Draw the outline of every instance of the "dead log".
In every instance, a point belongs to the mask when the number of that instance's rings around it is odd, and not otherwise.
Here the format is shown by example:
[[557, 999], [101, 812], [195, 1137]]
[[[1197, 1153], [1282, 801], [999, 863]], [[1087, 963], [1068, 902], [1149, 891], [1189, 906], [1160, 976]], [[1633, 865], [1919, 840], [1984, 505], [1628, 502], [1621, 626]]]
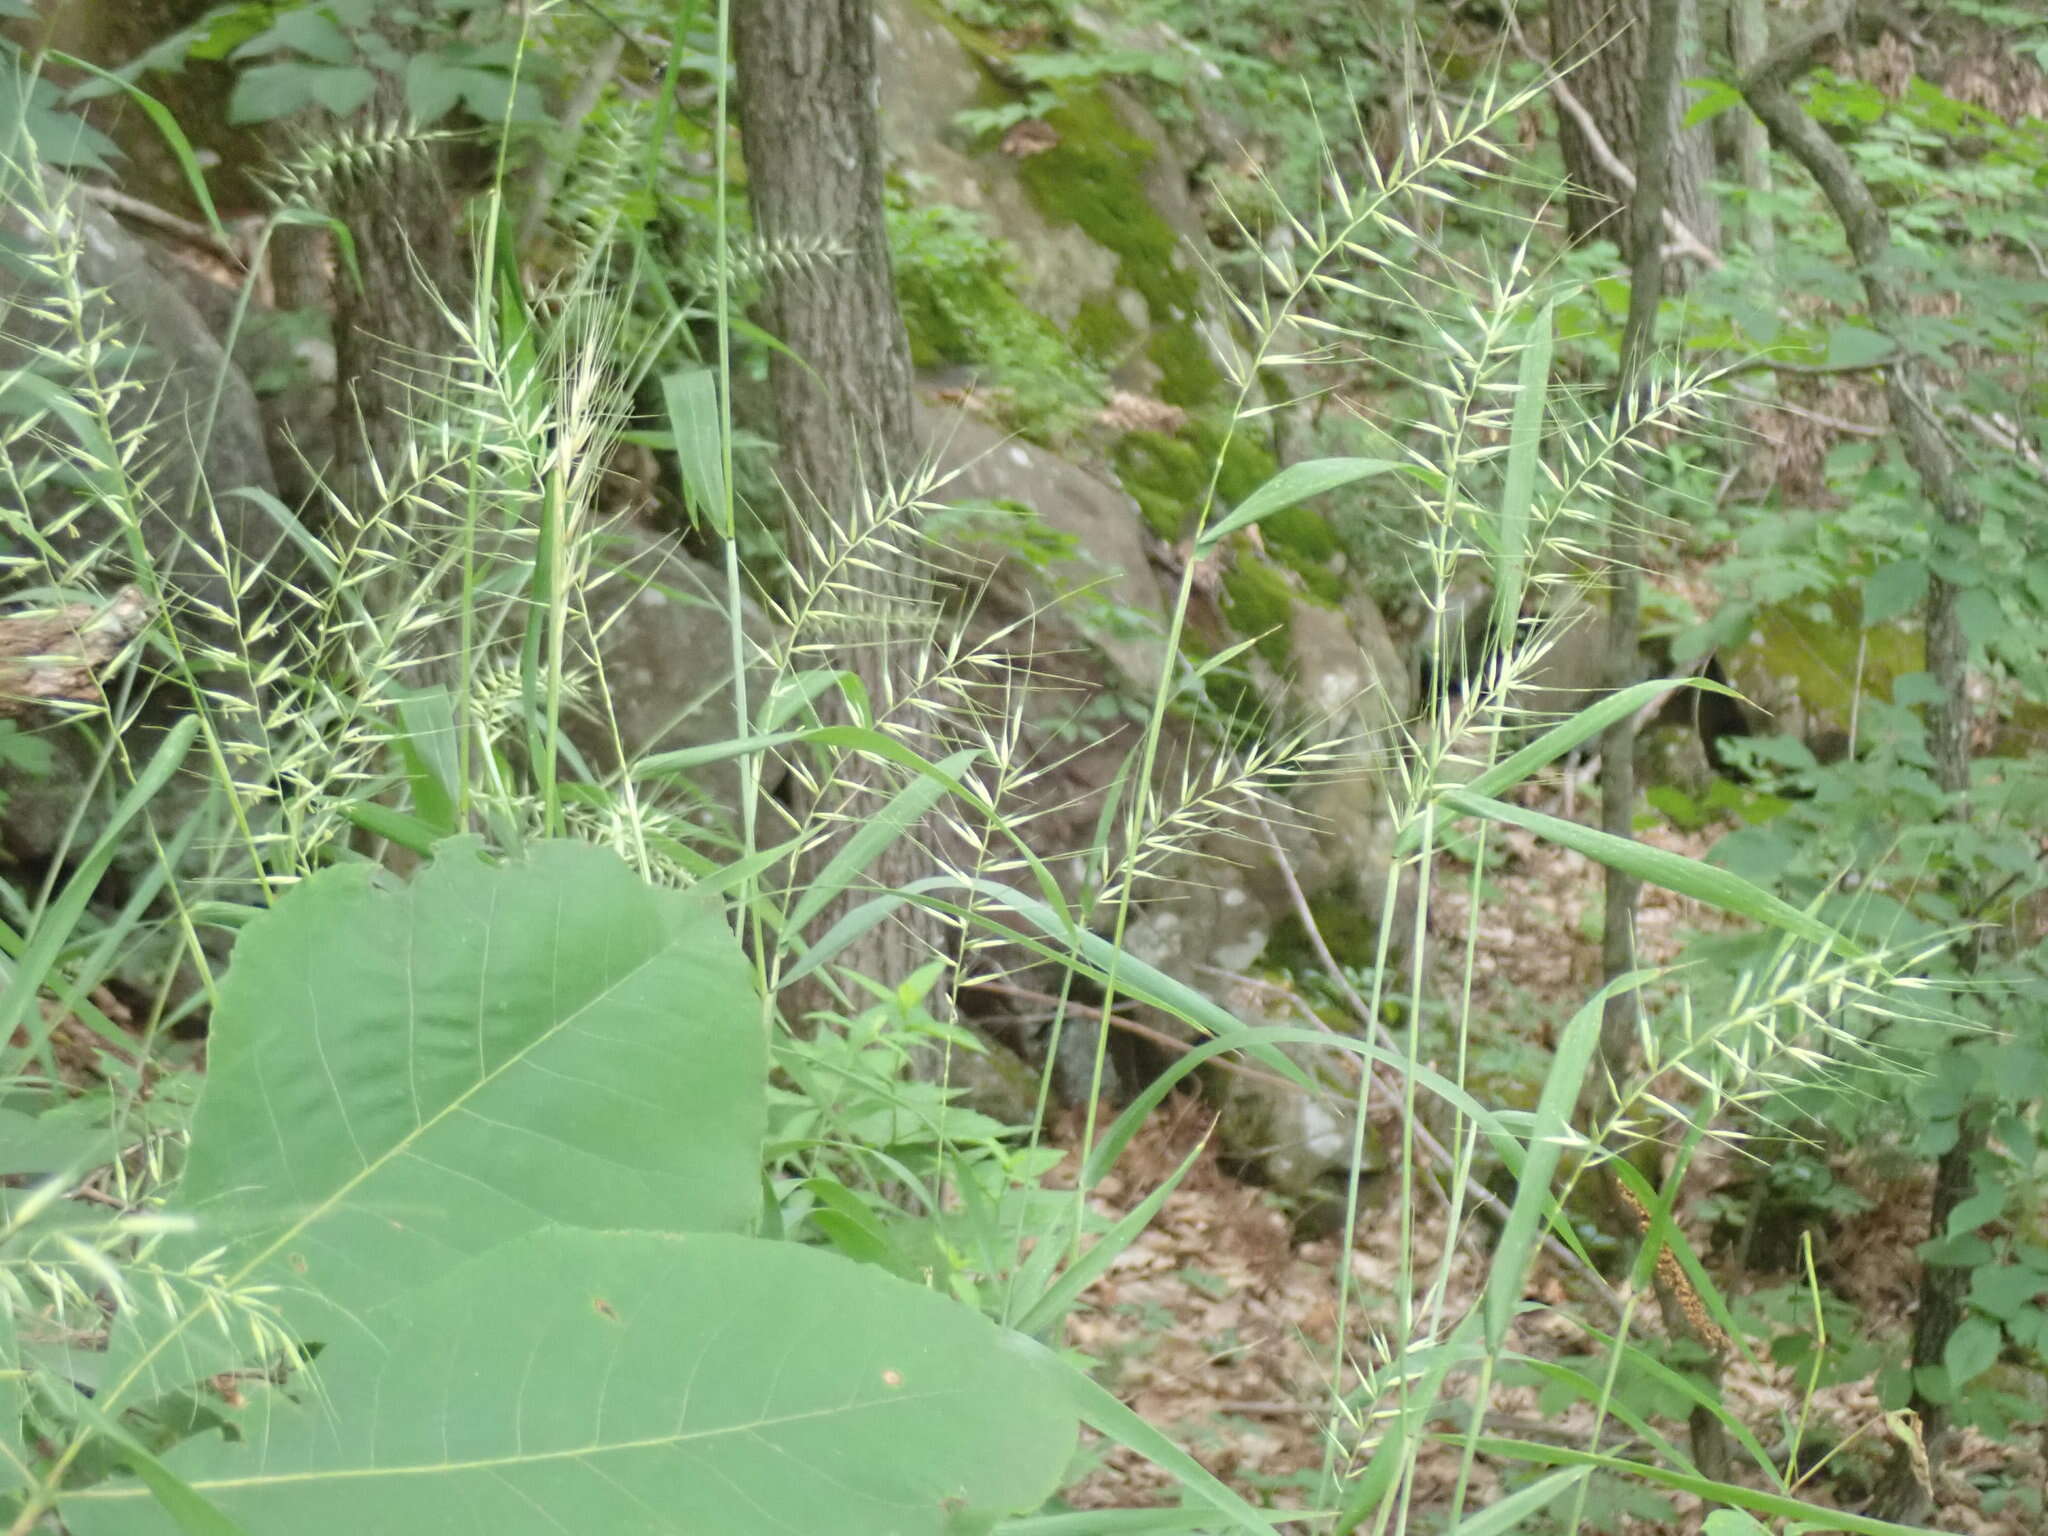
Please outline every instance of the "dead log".
[[149, 623], [153, 609], [141, 589], [128, 585], [105, 603], [78, 603], [0, 616], [0, 719], [22, 717], [37, 709], [92, 707], [104, 701], [95, 673], [110, 664]]

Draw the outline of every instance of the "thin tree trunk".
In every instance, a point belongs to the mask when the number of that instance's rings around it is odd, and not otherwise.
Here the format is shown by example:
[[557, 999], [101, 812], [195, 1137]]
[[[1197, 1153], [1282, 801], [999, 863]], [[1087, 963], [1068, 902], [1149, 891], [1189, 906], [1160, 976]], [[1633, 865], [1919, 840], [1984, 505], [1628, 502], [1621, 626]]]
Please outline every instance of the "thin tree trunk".
[[[1889, 222], [1839, 145], [1802, 111], [1789, 86], [1849, 21], [1853, 7], [1844, 7], [1768, 55], [1741, 82], [1746, 99], [1780, 144], [1804, 165], [1824, 192], [1842, 226], [1862, 281], [1872, 325], [1897, 340], [1905, 317], [1904, 299], [1889, 275]], [[1954, 456], [1930, 408], [1927, 372], [1911, 349], [1903, 345], [1884, 375], [1889, 414], [1905, 455], [1941, 522], [1936, 543], [1965, 567], [1977, 539], [1978, 511], [1959, 481]], [[1967, 820], [1970, 770], [1967, 647], [1960, 616], [1961, 590], [1934, 561], [1926, 613], [1926, 658], [1939, 695], [1927, 719], [1927, 746], [1954, 820]], [[1947, 1406], [1925, 1397], [1916, 1386], [1911, 1404], [1920, 1417], [1924, 1448], [1897, 1445], [1878, 1491], [1877, 1512], [1887, 1519], [1908, 1523], [1923, 1519], [1933, 1497], [1922, 1473], [1941, 1462], [1950, 1422]], [[1924, 1267], [1911, 1356], [1916, 1367], [1939, 1365], [1961, 1315], [1968, 1270], [1929, 1262]], [[1947, 1236], [1951, 1215], [1974, 1187], [1973, 1160], [1983, 1144], [1982, 1118], [1965, 1108], [1954, 1143], [1938, 1162], [1928, 1224], [1932, 1237]], [[1970, 875], [1958, 866], [1946, 878], [1945, 893], [1959, 910], [1973, 912], [1977, 905]], [[1976, 968], [1976, 944], [1966, 938], [1956, 959], [1966, 973]]]
[[[1637, 181], [1629, 205], [1632, 262], [1630, 300], [1619, 360], [1615, 408], [1630, 429], [1619, 451], [1627, 461], [1639, 456], [1634, 434], [1655, 407], [1649, 368], [1656, 344], [1656, 318], [1665, 288], [1666, 265], [1661, 252], [1666, 201], [1674, 181], [1677, 87], [1683, 41], [1680, 0], [1650, 0], [1635, 52], [1642, 74], [1627, 93], [1640, 106], [1633, 145]], [[1609, 530], [1611, 690], [1618, 691], [1638, 681], [1642, 571], [1646, 550], [1642, 532], [1625, 510], [1616, 509]], [[1613, 837], [1634, 837], [1636, 720], [1629, 713], [1608, 729], [1602, 739], [1602, 828]], [[1610, 982], [1635, 968], [1634, 926], [1640, 882], [1611, 865], [1605, 870], [1603, 972]], [[1631, 992], [1609, 998], [1602, 1019], [1601, 1050], [1606, 1080], [1619, 1086], [1633, 1068], [1639, 999]], [[1729, 1459], [1720, 1418], [1703, 1404], [1690, 1415], [1695, 1460], [1709, 1476], [1725, 1476]], [[1659, 1299], [1669, 1326], [1681, 1328], [1679, 1301], [1665, 1278], [1669, 1268], [1659, 1270]]]
[[[790, 350], [771, 359], [771, 383], [780, 435], [783, 479], [799, 520], [789, 542], [799, 584], [810, 588], [829, 579], [816, 560], [820, 550], [853, 538], [913, 459], [909, 345], [896, 303], [885, 227], [872, 0], [738, 0], [731, 18], [749, 196], [766, 276], [762, 322]], [[898, 518], [895, 528], [863, 543], [857, 591], [841, 588], [832, 603], [834, 629], [829, 663], [856, 672], [879, 719], [900, 711], [916, 684], [928, 582], [911, 542], [916, 531]], [[937, 947], [938, 924], [923, 913], [907, 908], [903, 917], [872, 929], [836, 962], [885, 984], [899, 982]], [[804, 809], [849, 824], [873, 813], [886, 786], [878, 782], [819, 786], [823, 799]], [[914, 833], [898, 839], [868, 872], [872, 884], [890, 889], [926, 871]], [[808, 989], [784, 1007], [798, 1013], [827, 999]], [[841, 901], [819, 919], [826, 926], [845, 909]]]
[[[1631, 425], [1648, 413], [1648, 364], [1655, 345], [1655, 320], [1664, 290], [1658, 239], [1667, 187], [1672, 118], [1664, 108], [1675, 92], [1678, 58], [1677, 0], [1657, 0], [1645, 31], [1644, 78], [1629, 94], [1650, 108], [1638, 117], [1642, 135], [1634, 146], [1640, 171], [1631, 208], [1633, 260], [1629, 306], [1620, 354], [1615, 409]], [[1623, 512], [1616, 511], [1609, 528], [1611, 689], [1618, 691], [1637, 682], [1643, 542], [1639, 527]], [[1602, 827], [1621, 839], [1633, 837], [1635, 728], [1632, 716], [1625, 716], [1605, 731], [1602, 741]], [[1633, 929], [1639, 882], [1611, 866], [1606, 870], [1603, 972], [1609, 981], [1634, 969]], [[1632, 994], [1609, 999], [1602, 1019], [1602, 1057], [1612, 1083], [1622, 1082], [1633, 1056], [1637, 1002]], [[1636, 454], [1631, 432], [1619, 451], [1630, 459]]]
[[[1552, 57], [1591, 119], [1591, 131], [1569, 112], [1559, 113], [1559, 142], [1573, 190], [1567, 200], [1567, 221], [1573, 241], [1610, 236], [1632, 262], [1640, 224], [1627, 210], [1640, 203], [1592, 138], [1594, 132], [1617, 154], [1631, 156], [1638, 184], [1647, 165], [1640, 153], [1645, 127], [1641, 90], [1645, 80], [1654, 0], [1550, 0]], [[1667, 181], [1663, 204], [1708, 248], [1718, 245], [1718, 216], [1709, 187], [1713, 171], [1712, 138], [1706, 127], [1683, 127], [1684, 101], [1675, 90], [1662, 110], [1660, 171]], [[1693, 0], [1680, 0], [1678, 44], [1682, 58], [1695, 51], [1697, 33]], [[1668, 286], [1682, 286], [1685, 272], [1675, 262], [1667, 272]], [[1663, 214], [1642, 237], [1661, 243]]]
[[[333, 270], [337, 383], [336, 483], [360, 513], [374, 509], [377, 485], [401, 473], [418, 397], [435, 395], [457, 340], [442, 307], [463, 313], [467, 304], [467, 258], [444, 145], [421, 135], [407, 113], [402, 79], [382, 75], [372, 102], [339, 130], [331, 186], [331, 210], [349, 233], [355, 268], [337, 251]], [[390, 39], [407, 54], [420, 52], [425, 42], [416, 28]]]
[[[1764, 199], [1772, 188], [1768, 129], [1752, 114], [1744, 114], [1736, 129], [1740, 179], [1745, 193], [1743, 205], [1743, 237], [1756, 264], [1767, 270], [1773, 268], [1775, 253], [1775, 223]], [[1769, 25], [1763, 0], [1730, 0], [1728, 20], [1730, 55], [1739, 73], [1747, 73], [1759, 63], [1769, 47]]]

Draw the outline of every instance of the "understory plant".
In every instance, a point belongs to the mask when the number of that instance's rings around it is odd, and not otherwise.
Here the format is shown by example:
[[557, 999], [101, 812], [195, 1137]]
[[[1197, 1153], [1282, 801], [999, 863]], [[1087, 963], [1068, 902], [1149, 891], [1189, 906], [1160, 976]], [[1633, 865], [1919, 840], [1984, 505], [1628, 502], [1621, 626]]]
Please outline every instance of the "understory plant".
[[[189, 509], [160, 505], [124, 333], [79, 277], [86, 226], [38, 158], [36, 116], [17, 110], [0, 157], [28, 274], [0, 333], [34, 339], [0, 399], [7, 553], [20, 584], [88, 593], [135, 581], [167, 618], [86, 720], [105, 800], [35, 889], [7, 883], [7, 1119], [17, 1154], [1, 1227], [0, 1442], [11, 1531], [402, 1530], [468, 1513], [497, 1530], [1170, 1530], [1571, 1528], [1620, 1490], [1714, 1505], [1721, 1530], [1891, 1528], [1816, 1505], [1701, 1364], [1750, 1344], [1672, 1217], [1691, 1156], [1779, 1086], [1893, 1069], [1899, 1023], [1934, 1029], [1912, 986], [1925, 955], [1865, 940], [1733, 873], [1529, 809], [1516, 788], [1673, 684], [1647, 682], [1556, 720], [1518, 706], [1567, 594], [1596, 582], [1586, 530], [1637, 513], [1614, 466], [1622, 428], [1553, 376], [1555, 286], [1518, 254], [1473, 309], [1418, 302], [1395, 267], [1373, 294], [1456, 366], [1421, 379], [1432, 414], [1371, 431], [1371, 453], [1299, 463], [1226, 503], [1219, 447], [1157, 651], [1158, 679], [1091, 844], [1060, 865], [1034, 843], [1022, 700], [1038, 682], [1000, 637], [973, 644], [934, 624], [906, 698], [879, 709], [819, 649], [864, 562], [936, 558], [919, 531], [947, 487], [921, 472], [815, 538], [806, 578], [772, 571], [767, 626], [738, 546], [731, 361], [741, 250], [721, 244], [706, 314], [646, 303], [649, 198], [575, 204], [574, 260], [545, 284], [505, 273], [506, 187], [481, 200], [477, 300], [438, 296], [458, 344], [419, 395], [406, 461], [365, 500], [261, 508], [285, 533], [265, 560], [221, 536], [232, 487], [200, 487]], [[1260, 1511], [1094, 1381], [1062, 1324], [1159, 1211], [1178, 1174], [1111, 1220], [1090, 1206], [1152, 1108], [1225, 1055], [1327, 1096], [1299, 1053], [1349, 1069], [1350, 1184], [1323, 1415], [1329, 1452], [1311, 1511]], [[1532, 644], [1502, 645], [1391, 770], [1340, 716], [1188, 747], [1179, 709], [1190, 684], [1238, 659], [1186, 645], [1205, 564], [1241, 554], [1267, 520], [1367, 484], [1387, 489], [1436, 622], [1477, 567], [1515, 633], [1526, 595], [1545, 617]], [[1562, 1029], [1532, 1108], [1484, 1102], [1471, 1081], [1475, 926], [1451, 969], [1452, 1058], [1422, 1049], [1430, 888], [1450, 824], [1525, 830], [1760, 926], [1768, 953], [1707, 1012], [1688, 1007], [1685, 975], [1632, 975], [1607, 991], [1677, 997], [1643, 1013], [1642, 1063], [1597, 1122], [1577, 1113], [1608, 993], [1590, 997]], [[1333, 772], [1384, 773], [1393, 846], [1372, 984], [1343, 1023], [1247, 1024], [1129, 942], [1133, 914], [1209, 832], [1283, 818], [1302, 783]], [[1071, 1154], [966, 1106], [945, 1062], [977, 1052], [938, 963], [902, 977], [847, 974], [836, 964], [862, 929], [915, 902], [955, 923], [962, 945], [1052, 964], [1067, 1002], [1137, 1003], [1184, 1028], [1186, 1049], [1111, 1117], [1091, 1103]], [[1422, 206], [1477, 201], [1525, 94], [1485, 88], [1298, 213], [1239, 306], [1233, 431], [1274, 409], [1273, 382], [1356, 364], [1377, 338], [1333, 321], [1381, 252], [1425, 240]], [[629, 752], [603, 642], [626, 594], [657, 584], [715, 614], [730, 642], [729, 715], [698, 745]], [[604, 505], [605, 466], [628, 431], [671, 458], [723, 583], [690, 592]], [[1353, 1266], [1370, 1110], [1381, 1092], [1397, 1099], [1394, 1299], [1360, 1350]], [[1081, 1424], [1172, 1476], [1181, 1510], [1074, 1513], [1054, 1505]], [[1612, 1178], [1639, 1212], [1636, 1287], [1613, 1284], [1589, 1255], [1581, 1190]], [[1495, 1393], [1535, 1380], [1590, 1424], [1584, 1449], [1499, 1432]], [[1454, 1288], [1452, 1262], [1497, 1168], [1493, 1243], [1476, 1297]], [[107, 1003], [147, 937], [163, 987], [128, 1031]], [[1708, 1468], [1662, 1421], [1697, 1409], [1723, 1424], [1740, 1462]], [[770, 790], [792, 778], [811, 807], [858, 781], [881, 808], [853, 826], [790, 807]], [[104, 532], [69, 554], [41, 512], [58, 491], [87, 503]], [[1690, 1360], [1638, 1326], [1659, 1282], [1690, 1320]], [[192, 1088], [170, 1027], [180, 1006], [206, 1015], [204, 1087]], [[898, 888], [871, 881], [882, 852], [921, 835], [929, 873]], [[55, 1048], [81, 1028], [115, 1058], [89, 1083], [65, 1075]], [[1525, 1299], [1539, 1250], [1571, 1276], [1559, 1304]], [[1052, 1030], [1074, 1032], [1100, 1082], [1107, 1038], [1063, 1006]], [[93, 905], [106, 870], [139, 847], [121, 906]], [[1448, 1445], [1454, 1491], [1425, 1507], [1422, 1471]], [[1682, 377], [1661, 409], [1683, 428], [1707, 381]], [[1568, 1360], [1540, 1346], [1537, 1311], [1585, 1342]], [[798, 1020], [778, 1006], [811, 983], [834, 999]], [[809, 920], [848, 897], [847, 916], [806, 945]], [[307, 180], [278, 220], [319, 218]]]

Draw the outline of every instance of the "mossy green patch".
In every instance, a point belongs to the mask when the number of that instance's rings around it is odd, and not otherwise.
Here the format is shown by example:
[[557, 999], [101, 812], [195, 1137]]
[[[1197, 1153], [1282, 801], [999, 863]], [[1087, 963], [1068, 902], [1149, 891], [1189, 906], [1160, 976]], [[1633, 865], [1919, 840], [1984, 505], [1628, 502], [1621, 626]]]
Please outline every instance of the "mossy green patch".
[[1244, 501], [1276, 475], [1279, 466], [1271, 452], [1240, 424], [1235, 431], [1227, 431], [1227, 421], [1209, 416], [1198, 416], [1188, 423], [1184, 435], [1196, 446], [1206, 467], [1221, 457], [1221, 467], [1217, 476], [1218, 495], [1229, 506]]
[[923, 368], [962, 363], [984, 368], [988, 381], [1008, 391], [1014, 403], [1010, 424], [1030, 434], [1051, 435], [1083, 418], [1101, 404], [1106, 378], [1075, 355], [1057, 326], [1022, 303], [1012, 287], [1013, 252], [987, 233], [978, 215], [945, 204], [912, 206], [897, 200], [887, 211], [898, 299], [915, 365]]
[[1173, 543], [1188, 534], [1206, 491], [1209, 476], [1207, 463], [1198, 447], [1182, 438], [1155, 431], [1137, 431], [1125, 434], [1112, 449], [1113, 462], [1125, 491], [1137, 501], [1147, 524], [1158, 537]]
[[[1310, 913], [1333, 958], [1349, 969], [1370, 970], [1379, 958], [1377, 898], [1367, 899], [1352, 880], [1347, 880], [1310, 901]], [[1275, 926], [1260, 959], [1260, 966], [1300, 976], [1321, 970], [1321, 961], [1300, 920], [1291, 913]]]
[[1889, 700], [1896, 678], [1925, 670], [1925, 647], [1921, 635], [1900, 625], [1881, 625], [1864, 630], [1854, 597], [1843, 592], [1824, 604], [1784, 603], [1760, 614], [1753, 636], [1742, 650], [1754, 652], [1768, 676], [1793, 679], [1799, 699], [1813, 712], [1846, 724], [1859, 692]]
[[1255, 649], [1264, 660], [1283, 673], [1290, 668], [1292, 657], [1291, 632], [1294, 607], [1299, 595], [1285, 570], [1248, 550], [1241, 550], [1222, 580], [1224, 617], [1241, 636], [1258, 637]]
[[1097, 294], [1083, 301], [1069, 329], [1072, 344], [1080, 355], [1106, 368], [1114, 368], [1122, 363], [1139, 339], [1139, 331], [1111, 294]]
[[[1179, 233], [1151, 202], [1144, 180], [1158, 154], [1153, 144], [1126, 124], [1106, 90], [1096, 86], [1071, 91], [1045, 116], [1059, 143], [1019, 162], [1019, 177], [1033, 203], [1049, 221], [1074, 225], [1117, 258], [1117, 283], [1143, 297], [1152, 330], [1145, 343], [1146, 354], [1161, 372], [1160, 396], [1172, 404], [1193, 408], [1215, 397], [1223, 378], [1193, 322], [1202, 300], [1199, 274], [1184, 260]], [[1072, 331], [1077, 349], [1103, 363], [1115, 362], [1132, 341], [1128, 320], [1119, 313], [1112, 322], [1113, 296], [1092, 295]]]
[[1267, 554], [1299, 576], [1309, 596], [1330, 607], [1341, 604], [1350, 588], [1342, 569], [1342, 547], [1323, 516], [1305, 507], [1286, 508], [1263, 519], [1259, 527]]
[[1179, 321], [1156, 324], [1146, 343], [1146, 355], [1161, 373], [1156, 389], [1161, 400], [1187, 409], [1199, 406], [1217, 396], [1225, 379], [1192, 322]]

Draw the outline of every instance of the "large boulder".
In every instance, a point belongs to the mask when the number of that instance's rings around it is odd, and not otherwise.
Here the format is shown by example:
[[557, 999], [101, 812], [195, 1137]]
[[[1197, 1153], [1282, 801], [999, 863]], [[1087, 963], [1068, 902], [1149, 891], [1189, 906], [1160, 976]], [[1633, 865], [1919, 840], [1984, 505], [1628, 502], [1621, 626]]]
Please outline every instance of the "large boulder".
[[[1390, 859], [1385, 770], [1411, 699], [1407, 674], [1374, 604], [1359, 595], [1326, 602], [1292, 584], [1272, 640], [1255, 651], [1254, 678], [1280, 728], [1295, 728], [1334, 748], [1336, 771], [1309, 774], [1267, 820], [1219, 798], [1220, 814], [1163, 835], [1124, 937], [1132, 953], [1242, 1013], [1246, 990], [1233, 978], [1254, 970], [1294, 918], [1296, 888], [1345, 962], [1367, 964], [1384, 910]], [[1110, 783], [1125, 766], [1165, 660], [1166, 591], [1159, 560], [1171, 558], [1146, 531], [1131, 497], [1048, 451], [1001, 435], [965, 413], [925, 408], [919, 418], [926, 450], [944, 475], [946, 499], [979, 504], [982, 518], [959, 525], [960, 570], [980, 573], [972, 621], [985, 636], [1014, 635], [1019, 663], [1059, 680], [1021, 687], [1027, 713], [1075, 696], [1122, 702], [1099, 713], [1098, 738], [1086, 745], [1038, 740], [1058, 765], [1031, 785], [1029, 836], [1059, 879], [1074, 879], [1088, 866], [1075, 853], [1092, 841]], [[1212, 1077], [1231, 1157], [1285, 1189], [1306, 1193], [1347, 1155], [1351, 1139], [1345, 1093], [1308, 1093], [1269, 1074], [1224, 1073]], [[1162, 785], [1177, 794], [1183, 766], [1228, 761], [1218, 741], [1176, 715], [1162, 752]], [[1093, 1082], [1096, 1034], [1076, 1021], [1063, 1035], [1054, 1080], [1063, 1099], [1083, 1098]], [[1295, 1058], [1312, 1077], [1344, 1082], [1344, 1064], [1327, 1051], [1303, 1050]], [[1154, 1016], [1150, 1027], [1174, 1032], [1175, 1021]], [[1264, 560], [1248, 546], [1239, 557]]]
[[12, 195], [0, 204], [0, 233], [19, 254], [0, 271], [0, 370], [21, 369], [54, 391], [106, 402], [109, 443], [101, 443], [91, 409], [79, 416], [49, 409], [41, 394], [18, 383], [0, 403], [0, 430], [34, 416], [45, 443], [16, 438], [8, 448], [17, 465], [38, 460], [55, 465], [68, 455], [52, 438], [100, 462], [112, 445], [116, 461], [88, 477], [83, 494], [67, 494], [54, 483], [41, 487], [35, 506], [0, 504], [9, 520], [31, 518], [57, 569], [86, 574], [106, 565], [132, 564], [138, 542], [162, 582], [190, 601], [201, 621], [230, 611], [233, 574], [265, 564], [287, 532], [262, 500], [276, 493], [255, 396], [200, 313], [157, 267], [150, 251], [65, 178], [49, 172], [41, 177], [7, 177]]
[[1190, 409], [1219, 395], [1229, 330], [1208, 317], [1226, 315], [1203, 274], [1206, 231], [1189, 195], [1189, 167], [1157, 120], [1128, 92], [1109, 82], [1071, 83], [1043, 92], [1024, 77], [1001, 36], [967, 26], [932, 0], [880, 0], [876, 13], [884, 148], [929, 201], [979, 213], [991, 233], [1015, 248], [1015, 295], [1028, 310], [1055, 323], [1079, 355], [1110, 373], [1120, 388]]
[[[735, 711], [731, 639], [722, 574], [684, 552], [678, 542], [625, 526], [603, 536], [581, 607], [589, 625], [595, 686], [583, 691], [583, 705], [567, 722], [568, 734], [594, 772], [603, 776], [649, 756], [701, 747], [743, 735]], [[729, 832], [738, 826], [741, 788], [740, 765], [730, 760], [697, 767], [661, 781], [680, 791], [679, 806], [697, 823]], [[744, 604], [747, 650], [756, 654], [773, 639], [769, 622], [750, 601]], [[749, 665], [748, 696], [758, 706], [773, 678], [765, 665]], [[764, 757], [761, 792], [772, 793], [779, 782], [772, 757]]]
[[[0, 494], [0, 524], [16, 547], [9, 580], [16, 590], [57, 585], [107, 596], [132, 580], [163, 597], [164, 621], [174, 626], [180, 653], [215, 696], [214, 727], [232, 743], [250, 728], [261, 700], [247, 673], [227, 660], [241, 650], [233, 620], [253, 575], [269, 563], [285, 538], [255, 398], [199, 313], [157, 270], [150, 254], [65, 177], [48, 173], [7, 175], [8, 196], [0, 201], [0, 235], [14, 255], [0, 273], [0, 376], [22, 371], [0, 400], [0, 426], [15, 473]], [[87, 793], [101, 751], [81, 728], [48, 733], [59, 759], [55, 773], [37, 776], [0, 761], [0, 792], [7, 806], [0, 836], [12, 858], [40, 861], [95, 838], [110, 801]], [[147, 758], [156, 733], [184, 706], [179, 689], [145, 684], [131, 699], [131, 756]], [[195, 810], [209, 777], [196, 766], [160, 794], [153, 812], [175, 827]]]

